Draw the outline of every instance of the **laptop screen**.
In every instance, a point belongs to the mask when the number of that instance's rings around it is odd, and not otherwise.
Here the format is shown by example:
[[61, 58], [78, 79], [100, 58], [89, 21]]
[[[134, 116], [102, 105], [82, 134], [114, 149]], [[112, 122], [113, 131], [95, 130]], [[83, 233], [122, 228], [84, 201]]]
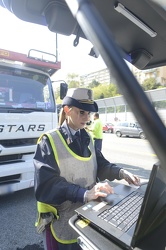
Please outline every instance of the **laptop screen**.
[[166, 219], [166, 166], [165, 168], [158, 163], [154, 165], [150, 176], [149, 183], [146, 190], [143, 203], [140, 212], [131, 245], [136, 246], [139, 241], [152, 231], [163, 223]]

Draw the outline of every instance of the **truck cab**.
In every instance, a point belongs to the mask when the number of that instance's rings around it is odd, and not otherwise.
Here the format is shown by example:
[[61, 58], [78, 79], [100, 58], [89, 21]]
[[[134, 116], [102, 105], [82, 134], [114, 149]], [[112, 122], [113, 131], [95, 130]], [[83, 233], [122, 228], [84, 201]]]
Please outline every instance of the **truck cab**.
[[57, 62], [55, 56], [41, 51], [31, 50], [27, 55], [15, 52], [0, 49], [0, 174], [0, 195], [34, 186], [34, 176], [33, 157], [36, 147], [37, 141], [41, 134], [56, 127], [57, 123], [57, 109], [52, 86], [51, 77], [61, 66], [60, 62]]

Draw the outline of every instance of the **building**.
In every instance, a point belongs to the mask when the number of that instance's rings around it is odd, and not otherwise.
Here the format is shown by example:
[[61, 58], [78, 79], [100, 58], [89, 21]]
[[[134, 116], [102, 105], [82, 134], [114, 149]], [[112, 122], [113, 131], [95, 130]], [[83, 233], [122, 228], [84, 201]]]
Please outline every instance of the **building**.
[[113, 81], [113, 77], [111, 77], [109, 70], [107, 68], [97, 71], [84, 75], [80, 76], [80, 80], [82, 84], [82, 85], [87, 86], [95, 80], [96, 81], [100, 83], [112, 83]]
[[[150, 69], [144, 70], [140, 70], [132, 65], [130, 65], [130, 69], [140, 84], [143, 84], [144, 80], [151, 78], [155, 78], [156, 79], [156, 83], [160, 83], [161, 85], [166, 86], [166, 66]], [[96, 81], [100, 83], [113, 83], [115, 82], [113, 76], [112, 76], [107, 68], [97, 71], [84, 75], [80, 76], [80, 79], [81, 85], [87, 86], [95, 80]]]
[[151, 78], [155, 78], [156, 79], [156, 83], [160, 83], [161, 85], [166, 86], [166, 66], [150, 69], [144, 70], [140, 70], [133, 66], [132, 65], [131, 70], [132, 72], [140, 84], [144, 84], [142, 83], [147, 79]]

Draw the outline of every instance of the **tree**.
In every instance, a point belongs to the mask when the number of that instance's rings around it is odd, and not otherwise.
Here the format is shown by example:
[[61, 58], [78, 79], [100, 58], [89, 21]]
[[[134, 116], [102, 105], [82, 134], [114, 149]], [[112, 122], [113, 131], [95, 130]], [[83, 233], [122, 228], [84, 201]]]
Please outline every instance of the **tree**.
[[76, 88], [80, 86], [80, 84], [79, 75], [74, 73], [69, 74], [67, 75], [67, 79], [68, 87], [71, 88]]
[[94, 99], [102, 99], [115, 96], [119, 95], [118, 89], [116, 85], [114, 84], [108, 84], [104, 83], [106, 84], [101, 84], [94, 88], [93, 89], [94, 95]]
[[151, 78], [145, 79], [142, 85], [141, 85], [144, 91], [156, 89], [161, 87], [161, 84], [160, 83], [156, 83], [156, 79], [152, 77]]
[[54, 94], [54, 98], [57, 99], [59, 96], [60, 98], [60, 87], [59, 86], [55, 89], [53, 89]]
[[92, 88], [96, 87], [100, 85], [100, 83], [94, 79], [88, 86], [88, 88]]
[[[120, 95], [117, 85], [110, 83], [103, 83], [105, 84], [95, 81], [97, 80], [93, 80], [89, 86], [85, 86], [93, 90], [94, 96], [94, 100], [101, 99], [112, 97], [119, 95]], [[83, 82], [81, 85], [78, 74], [73, 73], [67, 75], [68, 88], [71, 88], [84, 87]], [[60, 99], [59, 94], [59, 90], [58, 88], [54, 94], [57, 103], [61, 103], [62, 102]]]

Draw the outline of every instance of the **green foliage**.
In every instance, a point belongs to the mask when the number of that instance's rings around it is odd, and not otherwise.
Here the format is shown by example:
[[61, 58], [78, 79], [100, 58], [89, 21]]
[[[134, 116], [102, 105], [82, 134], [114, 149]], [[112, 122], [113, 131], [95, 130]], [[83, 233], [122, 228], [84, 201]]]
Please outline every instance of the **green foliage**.
[[60, 95], [54, 100], [56, 100], [56, 104], [62, 104], [62, 100], [60, 99]]
[[54, 89], [54, 98], [57, 99], [60, 95], [60, 87], [57, 87], [55, 91]]
[[[101, 99], [108, 98], [120, 95], [120, 90], [119, 92], [118, 86], [112, 83], [106, 83], [102, 84], [94, 79], [88, 86], [85, 86], [83, 82], [80, 82], [80, 78], [78, 74], [72, 73], [70, 74], [68, 74], [67, 77], [68, 88], [86, 87], [92, 89], [94, 94], [94, 99], [96, 100]], [[144, 91], [160, 88], [162, 87], [161, 84], [157, 83], [155, 78], [149, 78], [144, 81], [142, 85], [141, 85]], [[56, 103], [60, 103], [62, 102], [59, 97], [60, 93], [58, 88], [54, 94], [56, 101]], [[118, 112], [122, 112], [122, 107], [119, 107], [119, 108]]]
[[100, 83], [98, 81], [94, 80], [88, 85], [88, 88], [92, 88], [91, 89], [96, 87], [100, 85]]
[[77, 81], [70, 81], [70, 83], [68, 85], [69, 88], [78, 88], [79, 86], [79, 82]]
[[142, 85], [141, 85], [144, 91], [156, 89], [162, 87], [160, 83], [156, 83], [156, 79], [152, 77], [150, 78], [149, 78], [145, 80], [144, 81]]
[[[77, 74], [71, 73], [73, 74], [68, 74], [67, 78], [68, 88], [86, 87], [87, 87], [93, 90], [94, 95], [94, 99], [96, 100], [98, 99], [102, 99], [111, 97], [120, 95], [118, 89], [118, 88], [115, 84], [109, 83], [102, 84], [94, 80], [88, 86], [84, 86], [84, 84], [79, 82], [79, 77]], [[60, 104], [62, 101], [61, 102], [59, 95], [60, 97], [60, 89], [58, 88], [57, 88], [55, 93], [54, 91], [54, 96], [56, 100], [56, 103]]]
[[67, 79], [68, 87], [71, 88], [76, 88], [80, 86], [80, 83], [78, 74], [72, 73], [67, 75]]
[[164, 100], [162, 101], [157, 101], [152, 103], [155, 108], [158, 109], [166, 109], [166, 101]]
[[68, 83], [69, 81], [77, 79], [79, 76], [78, 74], [74, 73], [70, 73], [67, 75], [67, 79]]
[[93, 88], [94, 98], [95, 100], [100, 99], [108, 98], [111, 97], [119, 95], [118, 89], [116, 85], [114, 84], [108, 84], [104, 83], [106, 84], [100, 84], [96, 87]]

